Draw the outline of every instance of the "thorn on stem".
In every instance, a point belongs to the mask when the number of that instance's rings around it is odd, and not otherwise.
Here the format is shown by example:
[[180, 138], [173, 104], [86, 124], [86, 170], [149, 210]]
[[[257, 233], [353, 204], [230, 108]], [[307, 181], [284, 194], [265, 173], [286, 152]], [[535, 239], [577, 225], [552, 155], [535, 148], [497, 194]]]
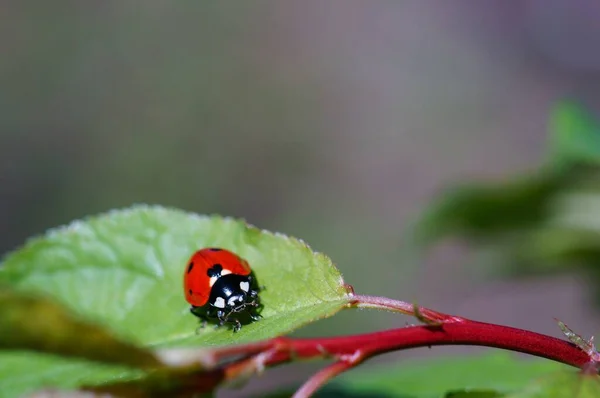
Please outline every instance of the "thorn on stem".
[[576, 333], [571, 329], [564, 323], [556, 318], [554, 318], [557, 322], [559, 327], [568, 340], [575, 345], [584, 352], [590, 357], [590, 363], [593, 363], [596, 368], [600, 365], [600, 354], [597, 350], [594, 343], [594, 337], [592, 336], [589, 340], [585, 340], [582, 336]]
[[441, 327], [444, 323], [440, 320], [436, 320], [429, 318], [422, 313], [419, 306], [415, 303], [413, 303], [413, 309], [415, 317], [424, 324], [435, 327]]

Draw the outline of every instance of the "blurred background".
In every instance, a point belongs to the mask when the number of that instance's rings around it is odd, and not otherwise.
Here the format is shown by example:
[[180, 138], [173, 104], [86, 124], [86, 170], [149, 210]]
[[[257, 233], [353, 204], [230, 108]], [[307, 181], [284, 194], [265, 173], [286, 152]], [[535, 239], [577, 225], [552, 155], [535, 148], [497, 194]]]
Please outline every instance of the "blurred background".
[[[593, 107], [600, 107], [600, 3], [590, 0], [466, 1], [303, 1], [189, 2], [174, 6], [158, 1], [139, 3], [108, 0], [100, 2], [6, 2], [0, 15], [0, 250], [4, 253], [19, 246], [28, 237], [81, 217], [140, 202], [162, 204], [200, 213], [216, 213], [244, 218], [256, 226], [297, 236], [331, 257], [357, 292], [409, 300], [447, 313], [560, 335], [553, 318], [557, 316], [586, 336], [598, 332], [600, 324], [577, 274], [510, 280], [486, 278], [465, 259], [465, 249], [456, 243], [439, 246], [425, 258], [414, 257], [406, 243], [412, 221], [445, 186], [461, 181], [500, 180], [539, 167], [546, 153], [548, 111], [555, 100], [572, 95]], [[378, 312], [348, 312], [303, 330], [299, 334], [353, 333], [404, 325], [409, 319]], [[276, 369], [250, 385], [242, 395], [272, 383], [291, 383], [303, 379], [312, 366]], [[388, 355], [384, 360], [460, 352], [455, 348]]]

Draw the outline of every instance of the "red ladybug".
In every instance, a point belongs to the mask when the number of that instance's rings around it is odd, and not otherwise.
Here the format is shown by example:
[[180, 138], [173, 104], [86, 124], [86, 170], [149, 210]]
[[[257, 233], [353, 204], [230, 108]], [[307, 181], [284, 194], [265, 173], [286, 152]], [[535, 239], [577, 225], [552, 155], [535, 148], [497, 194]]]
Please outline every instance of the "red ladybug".
[[217, 248], [204, 248], [194, 253], [187, 264], [184, 275], [184, 291], [186, 299], [191, 305], [190, 311], [199, 318], [203, 320], [203, 326], [209, 320], [218, 321], [218, 326], [228, 323], [234, 323], [234, 333], [241, 329], [242, 323], [256, 321], [261, 317], [257, 312], [261, 306], [258, 294], [260, 290], [253, 272], [247, 261], [228, 250]]

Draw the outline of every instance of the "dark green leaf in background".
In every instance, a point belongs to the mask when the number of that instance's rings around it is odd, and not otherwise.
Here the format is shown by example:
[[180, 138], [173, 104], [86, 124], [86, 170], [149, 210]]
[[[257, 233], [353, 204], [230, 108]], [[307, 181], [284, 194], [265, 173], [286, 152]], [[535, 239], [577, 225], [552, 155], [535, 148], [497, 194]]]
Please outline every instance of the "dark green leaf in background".
[[518, 178], [514, 180], [502, 183], [474, 184], [453, 189], [447, 191], [427, 209], [418, 224], [415, 233], [418, 242], [427, 245], [449, 236], [460, 236], [477, 241], [488, 239], [510, 231], [529, 227], [543, 221], [548, 214], [550, 200], [565, 184], [565, 173], [548, 170], [534, 175]]
[[571, 270], [576, 266], [582, 266], [593, 274], [595, 288], [600, 301], [600, 266], [600, 140], [600, 125], [591, 112], [573, 101], [562, 101], [556, 105], [550, 118], [550, 160], [534, 172], [510, 178], [506, 183], [477, 183], [448, 190], [426, 210], [416, 226], [415, 236], [421, 245], [430, 246], [447, 237], [465, 238], [487, 256], [477, 264], [493, 269], [492, 274], [525, 275]]
[[[419, 241], [429, 244], [448, 236], [461, 236], [476, 241], [495, 237], [499, 235], [536, 227], [555, 214], [553, 207], [558, 196], [566, 191], [577, 190], [579, 185], [600, 190], [599, 169], [591, 166], [600, 166], [600, 126], [587, 110], [570, 101], [563, 101], [556, 106], [552, 113], [550, 125], [552, 162], [531, 174], [514, 177], [505, 182], [497, 183], [474, 183], [453, 188], [443, 193], [440, 198], [430, 205], [417, 225], [416, 234]], [[565, 167], [553, 167], [555, 163]]]
[[600, 380], [599, 376], [591, 375], [583, 375], [576, 372], [561, 372], [550, 375], [547, 375], [529, 383], [527, 387], [517, 392], [507, 395], [506, 398], [594, 398], [600, 397]]
[[352, 371], [333, 382], [331, 386], [358, 393], [370, 392], [404, 398], [444, 398], [450, 393], [471, 392], [504, 394], [519, 390], [528, 384], [531, 379], [559, 371], [576, 373], [574, 369], [567, 366], [546, 360], [521, 360], [509, 353], [500, 352], [491, 354], [469, 357], [453, 357], [449, 358], [407, 361], [400, 365], [392, 365], [380, 366], [371, 371]]
[[473, 390], [469, 391], [465, 390], [461, 390], [463, 391], [450, 392], [446, 394], [444, 398], [498, 398], [503, 397], [506, 395], [495, 391], [487, 390]]
[[568, 100], [563, 100], [557, 104], [552, 111], [549, 124], [550, 136], [550, 152], [551, 162], [559, 166], [575, 164], [587, 164], [600, 165], [600, 124], [595, 116], [590, 111], [574, 101]]

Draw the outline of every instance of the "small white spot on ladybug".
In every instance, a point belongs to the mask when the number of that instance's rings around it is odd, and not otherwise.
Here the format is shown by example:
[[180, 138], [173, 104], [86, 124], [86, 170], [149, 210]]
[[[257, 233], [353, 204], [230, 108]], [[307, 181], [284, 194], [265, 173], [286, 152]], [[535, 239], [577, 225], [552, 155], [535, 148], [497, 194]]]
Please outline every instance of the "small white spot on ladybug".
[[218, 308], [225, 308], [225, 300], [221, 297], [217, 297], [217, 299], [215, 301], [214, 306]]
[[249, 290], [249, 282], [243, 281], [241, 282], [240, 283], [240, 287], [244, 292], [248, 292]]

